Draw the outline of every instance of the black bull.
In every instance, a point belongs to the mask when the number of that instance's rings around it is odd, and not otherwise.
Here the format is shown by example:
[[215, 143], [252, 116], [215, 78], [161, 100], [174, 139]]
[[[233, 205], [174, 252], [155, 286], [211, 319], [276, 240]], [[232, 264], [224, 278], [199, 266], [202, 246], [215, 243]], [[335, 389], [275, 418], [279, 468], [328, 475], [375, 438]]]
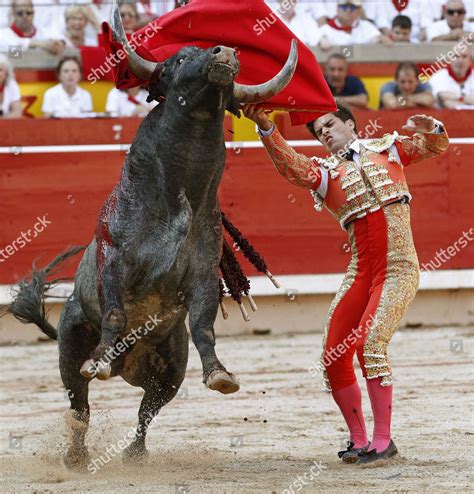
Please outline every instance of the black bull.
[[43, 270], [36, 270], [23, 282], [9, 310], [23, 322], [35, 322], [48, 336], [58, 339], [61, 377], [71, 401], [68, 423], [72, 430], [72, 442], [65, 459], [70, 467], [83, 468], [88, 462], [88, 452], [84, 442], [89, 420], [88, 385], [93, 376], [103, 380], [118, 374], [129, 383], [144, 388], [135, 440], [124, 452], [124, 460], [140, 460], [146, 455], [145, 438], [149, 422], [176, 394], [184, 378], [188, 355], [188, 336], [184, 321], [189, 312], [190, 334], [202, 360], [204, 380], [208, 387], [226, 393], [238, 390], [238, 380], [224, 369], [215, 352], [214, 323], [219, 305], [219, 265], [222, 252], [222, 226], [217, 194], [225, 163], [225, 148], [223, 122], [226, 109], [238, 114], [239, 104], [262, 101], [281, 91], [291, 78], [296, 66], [297, 50], [294, 41], [287, 64], [273, 80], [258, 86], [243, 86], [233, 82], [240, 68], [234, 49], [220, 46], [205, 50], [192, 47], [184, 48], [163, 63], [157, 64], [139, 58], [129, 47], [115, 6], [113, 23], [117, 38], [128, 48], [130, 68], [141, 78], [150, 80], [150, 97], [162, 101], [142, 122], [124, 164], [119, 182], [106, 201], [100, 213], [95, 237], [86, 249], [76, 274], [74, 292], [64, 305], [57, 331], [45, 318], [43, 299], [49, 285], [45, 280], [63, 260], [80, 252], [80, 248], [71, 249], [57, 258]]

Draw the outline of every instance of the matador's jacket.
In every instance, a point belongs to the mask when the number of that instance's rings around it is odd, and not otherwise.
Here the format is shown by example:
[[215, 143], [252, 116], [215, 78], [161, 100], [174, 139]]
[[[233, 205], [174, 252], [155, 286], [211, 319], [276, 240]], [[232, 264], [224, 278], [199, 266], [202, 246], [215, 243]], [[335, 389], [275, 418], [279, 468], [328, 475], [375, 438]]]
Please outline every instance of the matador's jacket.
[[410, 220], [410, 195], [403, 168], [440, 154], [448, 148], [449, 139], [441, 123], [436, 121], [436, 128], [430, 133], [415, 133], [411, 138], [394, 133], [365, 143], [355, 140], [344, 157], [334, 156], [324, 159], [300, 155], [288, 145], [276, 128], [266, 131], [259, 130], [260, 136], [277, 170], [292, 184], [309, 189], [316, 203], [315, 208], [319, 212], [325, 207], [348, 233], [352, 256], [346, 275], [331, 305], [323, 339], [323, 352], [321, 358], [326, 391], [341, 389], [356, 382], [352, 358], [356, 352], [365, 379], [382, 378], [381, 386], [392, 385], [392, 372], [387, 355], [388, 344], [416, 293], [419, 281], [419, 264], [413, 241]]

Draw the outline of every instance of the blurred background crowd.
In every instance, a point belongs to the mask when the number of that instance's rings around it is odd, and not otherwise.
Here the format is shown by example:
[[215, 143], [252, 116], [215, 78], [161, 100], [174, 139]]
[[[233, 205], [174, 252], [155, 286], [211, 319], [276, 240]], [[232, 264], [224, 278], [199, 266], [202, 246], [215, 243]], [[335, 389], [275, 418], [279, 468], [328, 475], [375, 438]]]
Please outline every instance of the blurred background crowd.
[[[351, 61], [342, 48], [363, 44], [380, 44], [398, 50], [410, 50], [412, 45], [444, 42], [450, 56], [429, 71], [421, 72], [417, 63], [403, 62], [398, 65], [391, 81], [381, 84], [379, 91], [379, 109], [391, 110], [399, 108], [426, 107], [474, 109], [474, 80], [472, 74], [472, 43], [474, 39], [474, 0], [281, 0], [268, 2], [273, 12], [272, 17], [260, 20], [257, 29], [268, 29], [278, 16], [307, 46], [331, 53], [323, 65], [325, 77], [334, 95], [352, 108], [368, 108], [369, 96], [362, 80], [351, 73]], [[110, 19], [111, 1], [107, 0], [63, 0], [0, 0], [0, 111], [3, 118], [19, 118], [23, 113], [20, 90], [13, 71], [11, 49], [44, 51], [57, 57], [56, 75], [58, 84], [50, 88], [42, 95], [41, 110], [44, 117], [87, 116], [94, 110], [91, 96], [86, 88], [79, 86], [83, 76], [80, 57], [68, 54], [68, 49], [98, 46], [101, 23]], [[130, 34], [169, 11], [184, 4], [187, 0], [120, 0], [120, 11], [125, 30]], [[146, 102], [147, 93], [142, 87], [125, 91], [111, 89], [106, 98], [106, 113], [115, 116], [136, 116], [146, 114], [154, 105]]]

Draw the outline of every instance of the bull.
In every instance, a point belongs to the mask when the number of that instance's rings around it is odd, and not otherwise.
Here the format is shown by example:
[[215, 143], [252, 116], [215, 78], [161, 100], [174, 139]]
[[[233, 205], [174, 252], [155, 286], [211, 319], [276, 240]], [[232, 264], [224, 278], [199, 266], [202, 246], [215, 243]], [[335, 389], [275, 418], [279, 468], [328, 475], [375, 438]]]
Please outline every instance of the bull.
[[[238, 116], [240, 104], [264, 101], [281, 91], [290, 81], [297, 64], [297, 47], [293, 40], [288, 59], [281, 71], [271, 81], [255, 86], [234, 83], [240, 67], [235, 50], [224, 45], [206, 49], [187, 46], [161, 64], [140, 57], [130, 46], [124, 32], [116, 2], [112, 14], [112, 26], [115, 38], [126, 48], [130, 70], [143, 80], [148, 80], [150, 98], [161, 102], [142, 122], [124, 162], [120, 179], [101, 209], [94, 238], [86, 248], [73, 248], [63, 253], [43, 269], [36, 269], [20, 284], [9, 311], [22, 322], [36, 324], [47, 336], [58, 340], [60, 374], [70, 400], [67, 422], [71, 428], [72, 439], [64, 459], [68, 467], [80, 469], [87, 465], [89, 456], [85, 442], [89, 421], [88, 387], [92, 378], [105, 379], [118, 375], [131, 385], [142, 387], [144, 392], [139, 411], [135, 438], [123, 453], [124, 461], [143, 461], [147, 455], [145, 440], [150, 421], [177, 393], [184, 378], [188, 356], [188, 335], [184, 319], [189, 315], [190, 334], [201, 358], [204, 381], [208, 388], [224, 393], [236, 392], [239, 388], [238, 379], [225, 369], [215, 353], [214, 323], [219, 305], [219, 268], [222, 252], [222, 219], [216, 193], [226, 164], [223, 122], [226, 109]], [[51, 284], [47, 280], [62, 262], [85, 249], [75, 276], [75, 290], [65, 303], [57, 329], [48, 322], [44, 309], [44, 297]]]

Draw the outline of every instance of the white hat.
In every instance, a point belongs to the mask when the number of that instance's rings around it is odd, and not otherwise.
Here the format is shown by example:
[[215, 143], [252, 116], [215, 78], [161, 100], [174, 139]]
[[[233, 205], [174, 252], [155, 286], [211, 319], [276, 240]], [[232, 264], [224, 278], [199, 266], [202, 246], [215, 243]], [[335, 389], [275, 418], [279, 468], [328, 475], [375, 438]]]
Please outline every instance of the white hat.
[[352, 4], [358, 6], [362, 6], [362, 0], [338, 0], [338, 5], [348, 4]]

